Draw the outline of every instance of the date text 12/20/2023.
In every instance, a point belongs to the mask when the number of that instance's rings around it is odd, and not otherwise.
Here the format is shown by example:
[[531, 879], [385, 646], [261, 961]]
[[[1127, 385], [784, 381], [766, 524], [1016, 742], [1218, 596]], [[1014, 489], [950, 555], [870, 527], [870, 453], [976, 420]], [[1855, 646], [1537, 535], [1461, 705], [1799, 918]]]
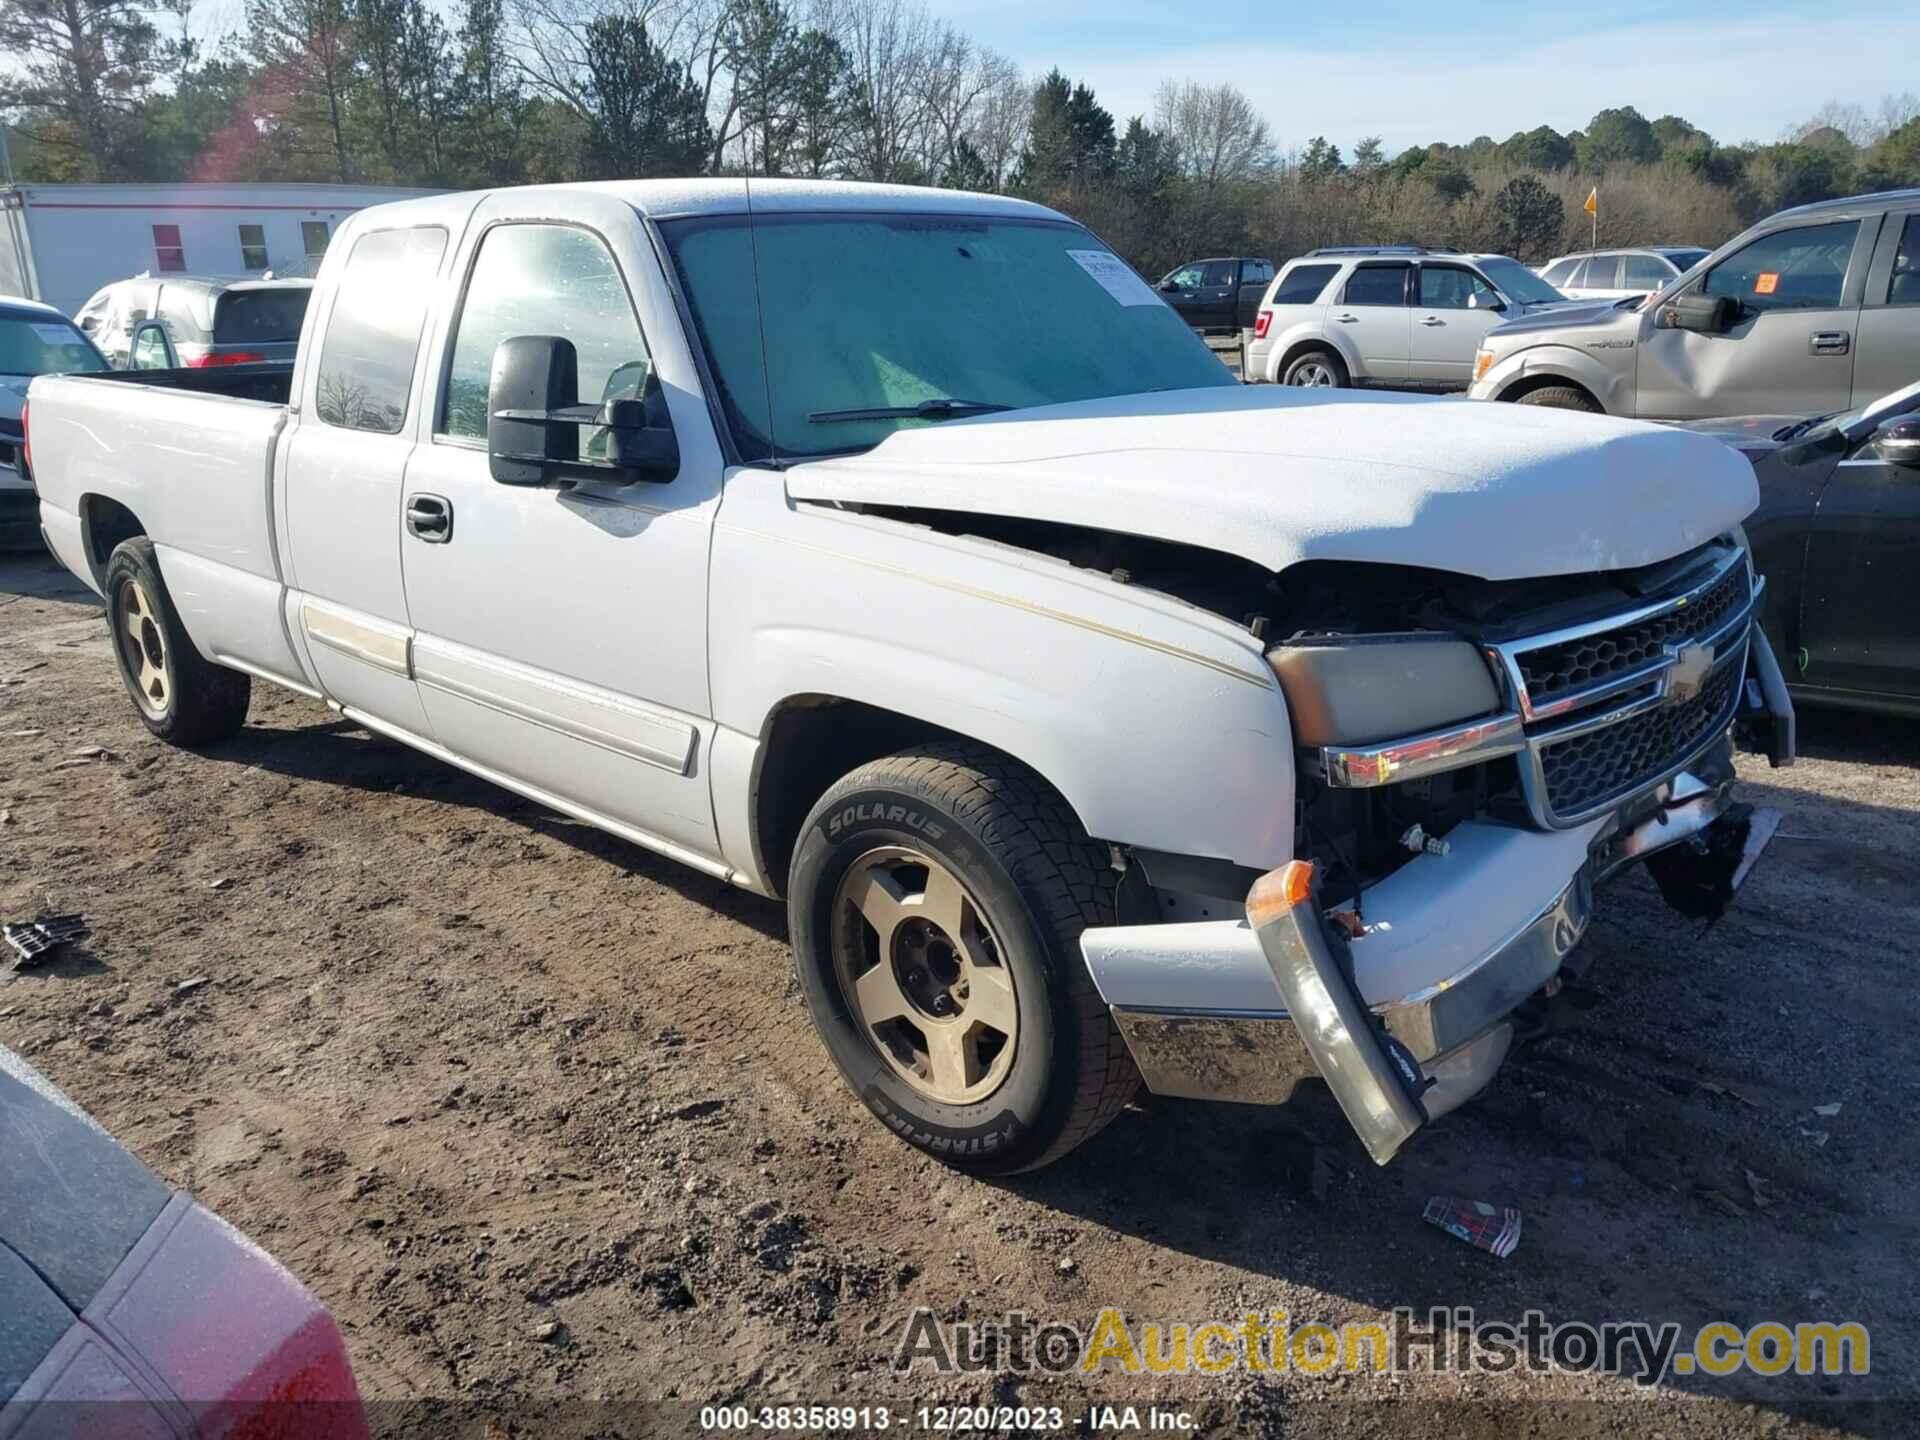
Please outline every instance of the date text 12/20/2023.
[[700, 1432], [711, 1435], [765, 1432], [794, 1433], [869, 1433], [893, 1430], [936, 1433], [953, 1432], [1125, 1433], [1130, 1432], [1185, 1433], [1195, 1428], [1193, 1415], [1173, 1407], [1097, 1404], [1080, 1409], [1046, 1405], [1024, 1406], [932, 1405], [897, 1409], [887, 1406], [848, 1405], [706, 1406], [700, 1412]]

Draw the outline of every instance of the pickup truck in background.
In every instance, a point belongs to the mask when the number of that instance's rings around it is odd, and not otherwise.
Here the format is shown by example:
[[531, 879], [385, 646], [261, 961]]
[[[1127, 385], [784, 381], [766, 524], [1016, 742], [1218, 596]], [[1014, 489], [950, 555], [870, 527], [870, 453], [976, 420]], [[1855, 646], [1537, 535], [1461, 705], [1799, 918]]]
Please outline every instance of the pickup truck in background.
[[1165, 275], [1157, 287], [1168, 304], [1193, 328], [1207, 335], [1235, 334], [1252, 323], [1249, 319], [1275, 272], [1272, 260], [1256, 257], [1219, 257], [1186, 263]]
[[1863, 406], [1920, 378], [1920, 188], [1822, 202], [1781, 212], [1755, 225], [1644, 298], [1515, 317], [1487, 332], [1474, 358], [1471, 397], [1659, 420], [1832, 413]]
[[1792, 759], [1792, 708], [1754, 613], [1760, 590], [1739, 523], [1756, 504], [1752, 467], [1717, 439], [1631, 423], [1387, 395], [1240, 387], [1158, 294], [1082, 226], [1027, 202], [917, 188], [722, 179], [587, 184], [438, 196], [364, 210], [343, 225], [323, 264], [284, 404], [97, 377], [35, 381], [28, 420], [45, 531], [60, 560], [104, 597], [120, 673], [147, 728], [178, 745], [214, 745], [243, 725], [255, 679], [309, 694], [357, 723], [786, 906], [802, 991], [818, 1033], [852, 1089], [901, 1139], [963, 1168], [995, 1174], [1048, 1163], [1095, 1133], [1144, 1082], [1157, 1093], [1271, 1104], [1323, 1076], [1376, 1161], [1485, 1086], [1576, 953], [1602, 878], [1641, 858], [1686, 914], [1723, 908], [1755, 842], [1731, 796], [1736, 723], [1779, 764]]

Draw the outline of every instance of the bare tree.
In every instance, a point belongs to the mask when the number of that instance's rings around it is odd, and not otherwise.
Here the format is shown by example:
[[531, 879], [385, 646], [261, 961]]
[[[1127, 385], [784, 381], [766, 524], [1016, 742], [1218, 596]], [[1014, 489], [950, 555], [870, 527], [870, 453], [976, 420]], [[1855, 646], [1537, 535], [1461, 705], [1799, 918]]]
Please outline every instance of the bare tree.
[[1027, 143], [1032, 114], [1032, 89], [1017, 66], [1003, 57], [991, 55], [992, 76], [976, 107], [965, 138], [985, 165], [993, 190], [1004, 190]]
[[1244, 94], [1229, 82], [1206, 87], [1190, 80], [1179, 85], [1166, 81], [1155, 94], [1154, 127], [1173, 138], [1183, 173], [1206, 188], [1251, 177], [1273, 164], [1273, 145], [1267, 124]]
[[935, 28], [926, 11], [913, 0], [847, 0], [840, 14], [839, 38], [847, 53], [853, 112], [846, 141], [846, 166], [853, 177], [879, 181], [908, 181], [925, 177], [918, 163], [923, 129], [930, 119], [929, 64]]

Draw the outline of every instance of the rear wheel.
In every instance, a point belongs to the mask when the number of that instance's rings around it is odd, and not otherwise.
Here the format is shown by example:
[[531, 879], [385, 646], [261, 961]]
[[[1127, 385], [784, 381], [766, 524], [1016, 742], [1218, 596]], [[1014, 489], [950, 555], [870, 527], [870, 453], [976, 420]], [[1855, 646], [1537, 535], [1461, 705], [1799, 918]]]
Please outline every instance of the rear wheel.
[[1282, 384], [1305, 388], [1342, 388], [1349, 384], [1347, 371], [1337, 355], [1327, 350], [1313, 349], [1298, 355], [1286, 365], [1282, 375]]
[[1602, 407], [1585, 390], [1575, 386], [1546, 386], [1528, 392], [1519, 397], [1516, 403], [1574, 410], [1589, 413], [1602, 413]]
[[903, 1140], [949, 1163], [977, 1173], [1006, 1173], [1050, 1163], [1095, 1133], [1113, 1118], [1137, 1089], [1138, 1075], [1079, 955], [1078, 936], [1089, 923], [1111, 923], [1111, 880], [1102, 851], [1086, 835], [1064, 800], [1031, 771], [984, 747], [958, 742], [906, 751], [861, 767], [831, 788], [810, 814], [794, 859], [789, 890], [790, 922], [799, 977], [817, 1030], [850, 1087]]
[[143, 536], [119, 543], [108, 561], [105, 588], [109, 621], [118, 668], [142, 721], [153, 734], [176, 745], [194, 746], [230, 737], [243, 726], [250, 703], [250, 677], [204, 659], [187, 637], [158, 568], [152, 542]]

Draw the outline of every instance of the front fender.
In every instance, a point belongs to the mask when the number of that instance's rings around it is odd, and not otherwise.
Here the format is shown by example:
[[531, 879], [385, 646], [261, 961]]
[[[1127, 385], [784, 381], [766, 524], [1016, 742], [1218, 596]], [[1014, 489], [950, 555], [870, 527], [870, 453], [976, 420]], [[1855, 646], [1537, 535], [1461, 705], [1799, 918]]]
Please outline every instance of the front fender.
[[[993, 746], [1031, 766], [1057, 788], [1095, 838], [1267, 868], [1291, 857], [1294, 767], [1287, 708], [1254, 637], [1203, 611], [1008, 547], [821, 506], [788, 504], [779, 476], [747, 471], [730, 478], [711, 568], [714, 718], [737, 736], [757, 737], [790, 696], [821, 695], [856, 701], [925, 721]], [[747, 797], [719, 794], [715, 807], [737, 812]]]
[[1547, 376], [1576, 383], [1593, 395], [1609, 414], [1630, 416], [1634, 413], [1632, 388], [1633, 375], [1630, 363], [1623, 373], [1615, 370], [1585, 351], [1559, 342], [1531, 346], [1501, 360], [1470, 388], [1470, 398], [1504, 400], [1511, 398], [1521, 382]]

